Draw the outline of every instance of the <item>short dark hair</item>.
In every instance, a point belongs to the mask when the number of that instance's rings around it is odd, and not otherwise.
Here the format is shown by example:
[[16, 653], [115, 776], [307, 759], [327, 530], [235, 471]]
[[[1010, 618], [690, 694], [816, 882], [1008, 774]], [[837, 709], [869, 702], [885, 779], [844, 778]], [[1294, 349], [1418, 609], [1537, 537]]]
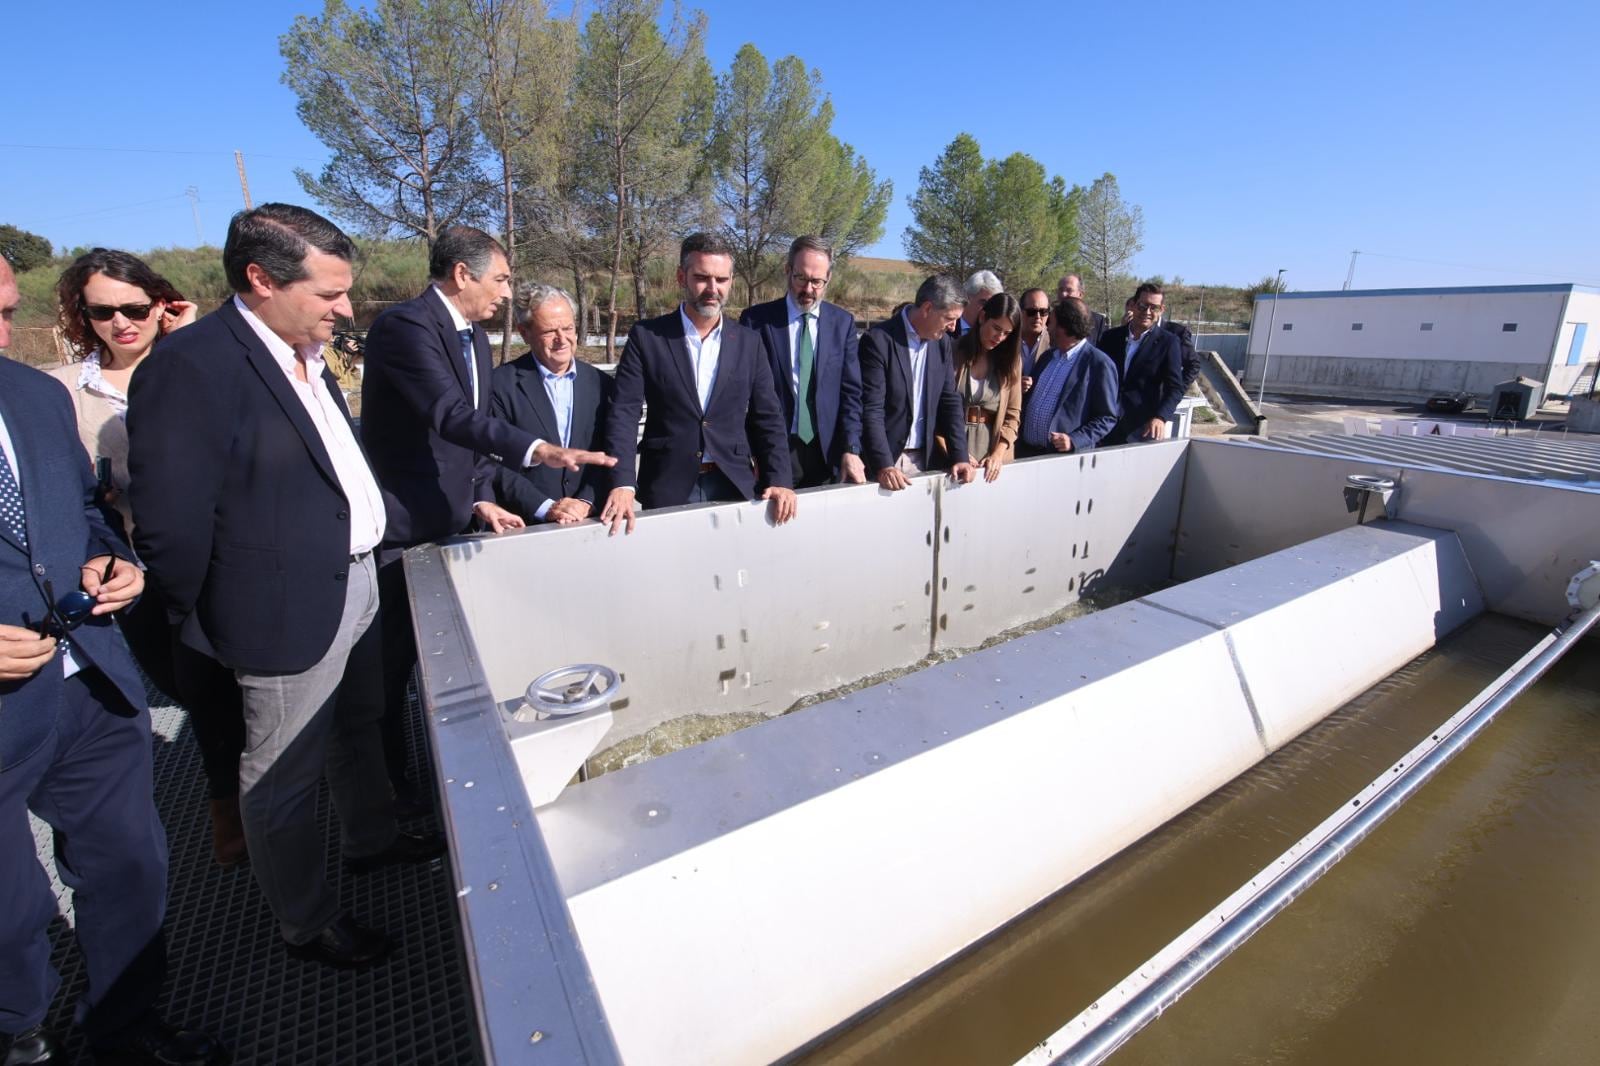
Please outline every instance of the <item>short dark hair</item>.
[[495, 253], [506, 256], [505, 249], [497, 239], [481, 229], [463, 225], [445, 227], [435, 240], [430, 250], [429, 275], [431, 280], [440, 281], [450, 278], [457, 263], [464, 263], [473, 279], [480, 279], [488, 273]]
[[827, 257], [831, 269], [834, 256], [833, 248], [830, 242], [819, 236], [805, 235], [797, 238], [791, 243], [787, 256], [785, 269], [792, 272], [797, 256], [803, 252], [809, 251], [820, 252]]
[[233, 291], [241, 293], [251, 290], [245, 269], [253, 262], [277, 285], [287, 285], [308, 276], [304, 261], [312, 249], [352, 263], [357, 253], [354, 243], [333, 223], [308, 209], [291, 204], [266, 203], [257, 207], [236, 213], [230, 221], [223, 251], [223, 261], [226, 279]]
[[686, 267], [689, 256], [696, 254], [733, 257], [733, 248], [725, 238], [718, 233], [696, 232], [685, 237], [680, 246], [679, 268]]
[[1081, 339], [1087, 338], [1092, 332], [1093, 323], [1091, 315], [1086, 305], [1081, 299], [1071, 297], [1058, 300], [1053, 309], [1053, 327], [1062, 330], [1071, 336]]
[[1046, 297], [1047, 307], [1050, 294], [1046, 289], [1037, 287], [1027, 289], [1022, 292], [1019, 298], [1019, 305], [1025, 306], [1030, 296], [1037, 293]]
[[1164, 295], [1162, 287], [1158, 284], [1154, 282], [1146, 282], [1139, 285], [1135, 291], [1133, 299], [1136, 303], [1142, 297], [1146, 295]]
[[83, 290], [89, 278], [97, 274], [134, 286], [144, 291], [151, 301], [170, 303], [183, 299], [181, 293], [166, 279], [141, 259], [127, 252], [97, 247], [75, 259], [60, 276], [56, 286], [59, 325], [71, 348], [81, 357], [101, 344], [84, 314]]
[[919, 308], [930, 301], [937, 310], [946, 311], [953, 307], [964, 306], [966, 299], [960, 284], [952, 278], [944, 275], [932, 275], [919, 286], [912, 305]]

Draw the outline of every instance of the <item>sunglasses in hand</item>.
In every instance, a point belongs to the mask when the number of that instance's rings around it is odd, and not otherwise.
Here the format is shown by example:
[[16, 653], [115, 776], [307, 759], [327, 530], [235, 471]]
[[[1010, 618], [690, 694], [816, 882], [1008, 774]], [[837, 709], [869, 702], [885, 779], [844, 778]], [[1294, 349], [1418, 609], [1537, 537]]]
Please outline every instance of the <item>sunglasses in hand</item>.
[[[68, 633], [80, 626], [90, 618], [97, 603], [95, 597], [80, 589], [71, 590], [58, 598], [54, 591], [52, 582], [48, 578], [42, 583], [48, 605], [48, 615], [39, 625], [40, 635], [55, 637], [65, 644]], [[109, 558], [100, 580], [102, 584], [109, 582], [112, 578], [117, 558], [114, 553], [109, 553]]]

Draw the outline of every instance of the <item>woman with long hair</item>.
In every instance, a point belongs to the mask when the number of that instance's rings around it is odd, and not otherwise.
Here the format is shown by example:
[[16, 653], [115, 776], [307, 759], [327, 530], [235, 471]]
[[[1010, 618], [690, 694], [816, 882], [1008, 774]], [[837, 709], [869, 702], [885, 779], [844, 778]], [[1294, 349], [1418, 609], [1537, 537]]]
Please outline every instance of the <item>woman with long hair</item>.
[[[67, 387], [73, 398], [80, 437], [95, 467], [105, 501], [121, 515], [124, 535], [131, 541], [135, 518], [129, 505], [128, 438], [124, 421], [131, 378], [141, 363], [151, 356], [161, 336], [194, 322], [197, 309], [173, 285], [137, 256], [121, 251], [96, 248], [72, 261], [57, 282], [59, 325], [77, 360], [50, 372]], [[242, 860], [245, 846], [238, 811], [238, 762], [245, 738], [238, 686], [227, 668], [179, 641], [167, 621], [165, 596], [148, 574], [145, 593], [135, 605], [119, 614], [119, 624], [143, 671], [158, 688], [185, 705], [209, 783], [214, 856], [226, 866]]]
[[1002, 292], [990, 297], [980, 309], [977, 324], [958, 340], [955, 353], [956, 387], [966, 410], [967, 453], [973, 463], [981, 465], [986, 482], [998, 479], [1002, 465], [1012, 460], [1020, 421], [1022, 382], [1019, 334], [1021, 311], [1017, 298]]

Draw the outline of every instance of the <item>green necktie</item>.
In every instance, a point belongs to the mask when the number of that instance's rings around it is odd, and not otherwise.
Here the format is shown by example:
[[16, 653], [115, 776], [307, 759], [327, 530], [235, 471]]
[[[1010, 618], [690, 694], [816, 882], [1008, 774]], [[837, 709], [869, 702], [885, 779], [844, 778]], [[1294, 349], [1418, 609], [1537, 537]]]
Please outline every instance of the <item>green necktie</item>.
[[798, 390], [795, 400], [798, 412], [797, 434], [801, 441], [809, 444], [815, 440], [816, 434], [808, 400], [814, 365], [814, 346], [810, 329], [811, 312], [803, 312], [800, 319], [796, 361], [798, 372]]

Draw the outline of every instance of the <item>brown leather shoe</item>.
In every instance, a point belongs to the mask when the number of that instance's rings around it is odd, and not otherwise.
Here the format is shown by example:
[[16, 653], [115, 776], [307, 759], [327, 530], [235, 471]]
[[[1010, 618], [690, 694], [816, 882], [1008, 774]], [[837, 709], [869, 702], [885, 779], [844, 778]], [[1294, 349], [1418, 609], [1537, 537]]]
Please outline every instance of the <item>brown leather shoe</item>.
[[248, 855], [237, 795], [222, 799], [211, 799], [210, 804], [214, 860], [221, 866], [230, 867], [238, 864]]

